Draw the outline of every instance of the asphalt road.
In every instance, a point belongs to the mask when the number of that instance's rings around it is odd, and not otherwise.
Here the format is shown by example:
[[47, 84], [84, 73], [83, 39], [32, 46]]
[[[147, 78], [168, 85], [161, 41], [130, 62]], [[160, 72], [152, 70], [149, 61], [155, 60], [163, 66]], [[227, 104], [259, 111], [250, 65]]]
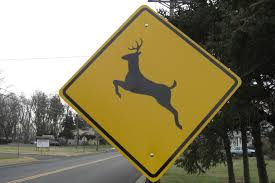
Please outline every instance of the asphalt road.
[[20, 182], [29, 183], [133, 183], [139, 178], [140, 174], [136, 169], [132, 166], [121, 156], [115, 152], [109, 152], [95, 155], [67, 158], [58, 158], [40, 161], [29, 164], [12, 166], [0, 167], [0, 183], [22, 183]]

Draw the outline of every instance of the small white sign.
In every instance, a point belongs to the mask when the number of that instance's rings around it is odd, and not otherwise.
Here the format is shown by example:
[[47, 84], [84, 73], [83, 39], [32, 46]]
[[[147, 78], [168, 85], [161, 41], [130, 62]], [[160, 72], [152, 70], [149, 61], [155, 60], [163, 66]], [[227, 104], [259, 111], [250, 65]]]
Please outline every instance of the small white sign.
[[37, 139], [37, 147], [40, 148], [49, 148], [49, 139]]

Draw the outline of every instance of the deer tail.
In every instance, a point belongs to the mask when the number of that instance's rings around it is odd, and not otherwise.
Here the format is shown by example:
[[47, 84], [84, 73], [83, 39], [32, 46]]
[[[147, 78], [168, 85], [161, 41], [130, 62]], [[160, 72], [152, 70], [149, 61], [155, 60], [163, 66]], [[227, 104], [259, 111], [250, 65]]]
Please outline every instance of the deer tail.
[[177, 85], [177, 81], [176, 83], [175, 79], [172, 85], [172, 86], [169, 87], [170, 90], [176, 87]]

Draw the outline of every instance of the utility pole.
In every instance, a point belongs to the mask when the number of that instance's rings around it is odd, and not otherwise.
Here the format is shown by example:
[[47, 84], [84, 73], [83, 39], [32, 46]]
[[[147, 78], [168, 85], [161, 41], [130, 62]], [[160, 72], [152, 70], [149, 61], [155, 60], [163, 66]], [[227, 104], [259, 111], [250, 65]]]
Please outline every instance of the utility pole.
[[170, 0], [170, 9], [169, 7], [170, 13], [170, 18], [173, 18], [175, 14], [173, 13], [175, 13], [174, 10], [176, 7], [176, 2], [177, 4], [176, 0]]
[[[172, 18], [175, 16], [175, 10], [178, 6], [182, 6], [187, 4], [190, 3], [191, 0], [148, 0], [148, 2], [152, 2], [159, 3], [165, 7], [169, 9], [169, 17]], [[150, 181], [151, 180], [146, 179], [146, 183], [154, 183]], [[156, 181], [158, 182], [154, 182], [156, 183], [160, 183], [160, 180]]]
[[99, 149], [99, 134], [96, 133], [96, 151], [100, 150]]
[[77, 120], [77, 144], [76, 148], [78, 148], [79, 144], [79, 120], [77, 118], [76, 122]]
[[20, 142], [18, 138], [17, 150], [18, 152], [17, 153], [19, 159], [20, 156]]
[[171, 18], [175, 16], [175, 10], [177, 7], [178, 6], [182, 6], [187, 4], [190, 3], [191, 0], [148, 0], [148, 2], [152, 2], [159, 3], [165, 7], [169, 9], [170, 17]]
[[18, 130], [15, 131], [18, 133], [17, 140], [18, 144], [17, 142], [17, 154], [19, 159], [20, 155], [20, 134], [21, 134], [20, 130], [20, 126], [19, 125]]

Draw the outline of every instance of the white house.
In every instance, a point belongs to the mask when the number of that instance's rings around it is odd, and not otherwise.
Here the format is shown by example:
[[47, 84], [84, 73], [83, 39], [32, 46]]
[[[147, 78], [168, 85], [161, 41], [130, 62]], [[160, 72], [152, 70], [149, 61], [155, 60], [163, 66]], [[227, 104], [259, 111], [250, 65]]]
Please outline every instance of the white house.
[[[241, 132], [239, 131], [234, 131], [232, 136], [231, 139], [231, 148], [238, 147], [242, 147], [242, 139]], [[253, 145], [251, 134], [250, 136], [248, 133], [247, 138], [247, 142], [248, 140], [247, 145], [248, 147], [252, 147]]]
[[87, 138], [88, 136], [92, 137], [94, 136], [95, 138], [96, 133], [94, 129], [92, 128], [86, 128], [84, 129], [78, 129], [78, 130], [76, 129], [72, 131], [73, 135], [74, 135], [74, 139], [70, 139], [68, 140], [68, 144], [72, 145], [76, 145], [77, 143], [77, 137], [78, 135], [76, 134], [79, 134], [79, 144], [84, 144], [82, 143], [86, 142], [90, 144], [94, 144], [96, 143], [95, 139], [91, 139], [87, 140], [89, 138]]

